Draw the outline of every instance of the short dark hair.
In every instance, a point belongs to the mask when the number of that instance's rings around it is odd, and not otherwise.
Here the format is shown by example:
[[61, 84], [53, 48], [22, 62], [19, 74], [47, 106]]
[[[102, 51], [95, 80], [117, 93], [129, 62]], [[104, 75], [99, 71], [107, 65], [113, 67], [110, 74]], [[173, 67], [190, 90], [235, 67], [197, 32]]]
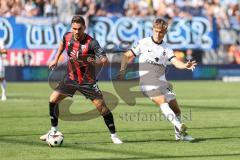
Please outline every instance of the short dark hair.
[[164, 30], [167, 30], [168, 26], [168, 24], [165, 20], [160, 18], [156, 18], [153, 22], [153, 27], [160, 28]]
[[71, 25], [73, 23], [79, 23], [83, 25], [85, 25], [85, 21], [83, 17], [78, 15], [77, 15], [73, 16], [73, 17], [71, 21]]

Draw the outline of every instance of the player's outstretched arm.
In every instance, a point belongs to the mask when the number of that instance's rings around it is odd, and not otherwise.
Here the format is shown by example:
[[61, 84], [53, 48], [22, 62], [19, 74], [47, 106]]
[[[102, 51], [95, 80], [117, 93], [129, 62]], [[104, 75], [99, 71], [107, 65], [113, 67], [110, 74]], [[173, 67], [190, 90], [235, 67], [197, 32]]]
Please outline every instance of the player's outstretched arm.
[[130, 49], [129, 51], [125, 52], [122, 57], [121, 66], [119, 73], [117, 77], [117, 79], [122, 80], [124, 79], [125, 74], [127, 66], [127, 65], [134, 57], [134, 55], [132, 51]]
[[51, 63], [50, 61], [49, 68], [53, 70], [53, 69], [57, 67], [58, 61], [60, 57], [64, 50], [64, 46], [62, 40], [59, 45], [58, 52], [57, 50], [57, 55], [53, 61]]
[[195, 60], [191, 61], [189, 61], [186, 63], [184, 63], [176, 58], [173, 58], [171, 61], [171, 62], [175, 67], [179, 69], [183, 69], [194, 70], [196, 65], [197, 65], [196, 61]]

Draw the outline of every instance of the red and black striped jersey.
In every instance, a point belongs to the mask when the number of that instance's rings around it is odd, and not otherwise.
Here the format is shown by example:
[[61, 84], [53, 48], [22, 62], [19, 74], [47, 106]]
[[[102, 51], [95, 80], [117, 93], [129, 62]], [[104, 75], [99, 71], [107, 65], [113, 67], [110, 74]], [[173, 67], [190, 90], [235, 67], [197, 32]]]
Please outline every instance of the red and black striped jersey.
[[97, 57], [101, 58], [103, 56], [107, 56], [106, 55], [103, 49], [102, 49], [97, 41], [87, 34], [85, 34], [85, 38], [84, 39], [80, 41], [78, 40], [74, 40], [72, 32], [68, 32], [64, 35], [63, 40], [63, 45], [65, 48], [69, 58], [68, 60], [67, 69], [67, 77], [72, 80], [77, 82], [79, 84], [92, 84], [96, 83], [95, 66], [93, 62], [90, 60], [95, 60], [96, 56]]

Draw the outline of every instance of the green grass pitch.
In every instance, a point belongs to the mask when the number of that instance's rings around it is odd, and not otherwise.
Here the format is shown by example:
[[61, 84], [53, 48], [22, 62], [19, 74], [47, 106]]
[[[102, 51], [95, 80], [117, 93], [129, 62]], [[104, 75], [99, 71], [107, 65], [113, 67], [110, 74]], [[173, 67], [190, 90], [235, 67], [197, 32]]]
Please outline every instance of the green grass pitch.
[[[62, 147], [54, 148], [50, 148], [46, 143], [39, 140], [39, 136], [49, 130], [50, 124], [48, 113], [48, 101], [51, 90], [47, 83], [8, 83], [8, 100], [5, 102], [0, 102], [0, 160], [37, 160], [44, 159], [59, 160], [76, 159], [89, 160], [106, 159], [110, 160], [119, 159], [186, 159], [221, 160], [240, 159], [240, 87], [239, 83], [225, 83], [218, 81], [178, 81], [173, 83], [175, 92], [179, 103], [182, 109], [183, 119], [189, 128], [188, 132], [198, 140], [194, 143], [182, 142], [175, 142], [173, 128], [170, 123], [161, 118], [159, 111], [159, 107], [155, 106], [151, 101], [143, 98], [138, 98], [136, 106], [128, 106], [119, 98], [119, 104], [113, 111], [118, 134], [125, 144], [120, 145], [115, 145], [111, 143], [108, 131], [101, 117], [87, 121], [66, 121], [60, 120], [59, 129], [64, 135], [64, 143]], [[73, 104], [70, 109], [71, 112], [77, 114], [88, 111], [94, 108], [90, 102], [79, 96], [75, 96]], [[101, 82], [99, 85], [102, 90], [114, 93], [113, 84]]]

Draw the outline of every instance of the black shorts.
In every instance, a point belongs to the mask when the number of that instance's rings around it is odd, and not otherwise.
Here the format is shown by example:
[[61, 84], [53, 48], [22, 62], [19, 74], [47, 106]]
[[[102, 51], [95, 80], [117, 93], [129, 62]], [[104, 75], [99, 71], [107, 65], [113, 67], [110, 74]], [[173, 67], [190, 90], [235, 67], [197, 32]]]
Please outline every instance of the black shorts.
[[75, 94], [76, 91], [78, 91], [82, 94], [88, 99], [92, 100], [97, 99], [102, 99], [103, 97], [103, 96], [97, 85], [98, 84], [78, 84], [78, 83], [67, 78], [63, 80], [62, 80], [55, 89], [57, 91], [63, 94], [65, 94], [71, 97]]

